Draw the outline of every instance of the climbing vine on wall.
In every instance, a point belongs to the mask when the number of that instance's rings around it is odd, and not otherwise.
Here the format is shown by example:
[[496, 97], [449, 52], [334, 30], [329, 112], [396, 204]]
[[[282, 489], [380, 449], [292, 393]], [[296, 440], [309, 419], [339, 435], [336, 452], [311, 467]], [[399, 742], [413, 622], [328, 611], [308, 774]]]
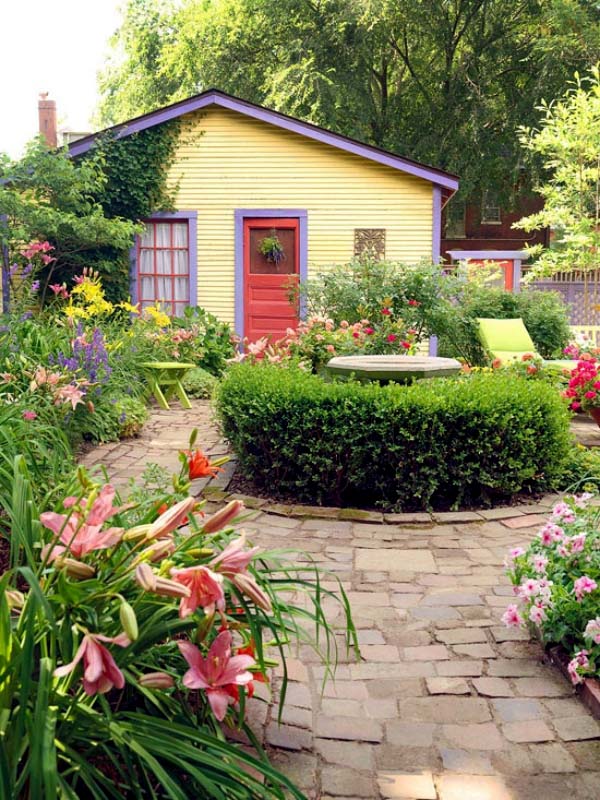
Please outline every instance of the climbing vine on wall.
[[[118, 217], [137, 222], [157, 211], [173, 210], [173, 191], [167, 180], [174, 157], [182, 126], [180, 120], [172, 120], [161, 125], [144, 130], [119, 139], [109, 132], [98, 138], [96, 146], [81, 159], [92, 158], [98, 162], [106, 180], [103, 188], [95, 199], [102, 207], [106, 216], [110, 218]], [[93, 266], [103, 276], [107, 295], [112, 301], [126, 298], [129, 292], [129, 251], [106, 247], [78, 254], [82, 266]]]

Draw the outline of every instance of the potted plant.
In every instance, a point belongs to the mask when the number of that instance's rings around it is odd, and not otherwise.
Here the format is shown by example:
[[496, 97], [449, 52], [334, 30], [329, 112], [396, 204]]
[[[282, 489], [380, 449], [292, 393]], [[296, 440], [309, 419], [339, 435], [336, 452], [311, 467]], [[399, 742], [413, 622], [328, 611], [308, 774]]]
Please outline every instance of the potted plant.
[[600, 427], [600, 369], [597, 359], [588, 354], [583, 353], [571, 373], [567, 389], [562, 393], [569, 401], [569, 407], [574, 411], [582, 411], [589, 414]]
[[273, 230], [270, 235], [262, 239], [260, 243], [259, 249], [262, 255], [270, 262], [279, 265], [286, 256], [282, 245], [275, 231]]

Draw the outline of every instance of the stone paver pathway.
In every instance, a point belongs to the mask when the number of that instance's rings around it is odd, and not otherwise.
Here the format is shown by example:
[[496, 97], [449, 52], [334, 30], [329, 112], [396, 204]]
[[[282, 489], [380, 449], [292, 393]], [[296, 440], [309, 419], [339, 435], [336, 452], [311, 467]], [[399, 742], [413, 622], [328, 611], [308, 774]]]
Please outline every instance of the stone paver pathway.
[[[314, 799], [402, 798], [408, 800], [595, 800], [600, 797], [600, 726], [574, 694], [569, 684], [542, 660], [541, 648], [520, 631], [507, 630], [499, 620], [512, 593], [502, 567], [507, 548], [525, 543], [535, 533], [540, 520], [534, 516], [472, 521], [472, 514], [454, 514], [439, 524], [381, 524], [335, 519], [300, 519], [259, 510], [245, 525], [256, 545], [300, 549], [343, 581], [351, 602], [362, 652], [362, 662], [343, 655], [333, 682], [320, 689], [324, 671], [313, 652], [304, 647], [289, 663], [291, 681], [281, 727], [277, 724], [275, 708], [257, 701], [250, 704], [255, 729], [272, 750], [272, 759]], [[199, 427], [198, 445], [215, 454], [226, 450], [210, 422], [208, 403], [196, 402], [192, 411], [156, 411], [140, 439], [98, 448], [84, 458], [85, 464], [104, 463], [117, 483], [140, 474], [148, 460], [177, 469], [177, 449], [186, 445], [191, 427]]]

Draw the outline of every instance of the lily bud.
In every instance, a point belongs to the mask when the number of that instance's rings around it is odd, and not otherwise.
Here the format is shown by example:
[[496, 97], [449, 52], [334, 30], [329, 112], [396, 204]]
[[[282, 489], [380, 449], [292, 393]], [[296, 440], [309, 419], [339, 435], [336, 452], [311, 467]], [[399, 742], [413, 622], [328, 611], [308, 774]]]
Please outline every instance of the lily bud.
[[69, 576], [78, 579], [87, 579], [92, 578], [95, 574], [95, 569], [91, 566], [75, 559], [68, 557], [60, 557], [60, 556], [55, 559], [55, 565], [64, 568]]
[[139, 632], [137, 620], [135, 612], [132, 606], [125, 601], [122, 601], [119, 613], [121, 623], [124, 631], [131, 642], [135, 641], [138, 638]]
[[190, 548], [185, 551], [186, 554], [195, 558], [204, 558], [212, 556], [215, 552], [210, 548]]
[[161, 560], [165, 557], [172, 554], [175, 549], [175, 543], [170, 539], [162, 539], [154, 542], [150, 545], [142, 550], [134, 561], [133, 566], [145, 561], [153, 563]]
[[223, 529], [238, 516], [244, 508], [243, 502], [239, 500], [233, 500], [209, 518], [202, 527], [202, 532], [207, 533], [212, 533]]
[[153, 591], [156, 584], [156, 575], [150, 566], [146, 563], [142, 562], [135, 568], [135, 581], [146, 591]]
[[146, 539], [162, 538], [173, 531], [180, 526], [196, 504], [196, 500], [191, 496], [177, 503], [158, 517], [151, 525], [149, 530], [146, 535]]
[[122, 538], [127, 541], [141, 539], [145, 537], [151, 528], [151, 524], [144, 524], [142, 525], [134, 526], [126, 531]]
[[8, 605], [10, 609], [20, 610], [23, 608], [25, 601], [25, 596], [20, 591], [16, 590], [6, 590], [5, 595]]
[[153, 673], [148, 673], [139, 677], [138, 682], [140, 685], [146, 688], [161, 689], [167, 689], [172, 688], [175, 684], [174, 678], [166, 673], [162, 672], [151, 672]]
[[170, 579], [164, 578], [157, 575], [147, 563], [143, 562], [136, 567], [135, 574], [136, 582], [146, 591], [155, 593], [160, 595], [174, 597], [190, 597], [191, 593], [190, 589], [182, 584]]
[[266, 612], [270, 612], [272, 608], [270, 599], [266, 593], [261, 589], [252, 576], [246, 573], [237, 573], [228, 576], [231, 581], [240, 591], [251, 599], [255, 604]]

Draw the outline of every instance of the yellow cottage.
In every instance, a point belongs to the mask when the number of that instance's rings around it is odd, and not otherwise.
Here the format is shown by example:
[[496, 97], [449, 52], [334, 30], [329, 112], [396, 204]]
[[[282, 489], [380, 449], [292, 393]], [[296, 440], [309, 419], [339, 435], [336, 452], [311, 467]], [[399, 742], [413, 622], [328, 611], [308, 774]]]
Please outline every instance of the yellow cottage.
[[[182, 118], [182, 130], [168, 179], [175, 192], [176, 212], [160, 213], [145, 221], [146, 229], [132, 250], [131, 297], [143, 306], [159, 301], [178, 314], [187, 305], [199, 305], [235, 326], [237, 333], [252, 340], [268, 334], [278, 335], [295, 322], [294, 309], [289, 305], [287, 285], [333, 263], [346, 263], [366, 249], [386, 259], [415, 263], [424, 258], [439, 261], [442, 205], [458, 189], [457, 177], [215, 90], [211, 90], [114, 127], [111, 132], [120, 138], [176, 118]], [[98, 133], [72, 143], [70, 153], [75, 157], [93, 147]]]

